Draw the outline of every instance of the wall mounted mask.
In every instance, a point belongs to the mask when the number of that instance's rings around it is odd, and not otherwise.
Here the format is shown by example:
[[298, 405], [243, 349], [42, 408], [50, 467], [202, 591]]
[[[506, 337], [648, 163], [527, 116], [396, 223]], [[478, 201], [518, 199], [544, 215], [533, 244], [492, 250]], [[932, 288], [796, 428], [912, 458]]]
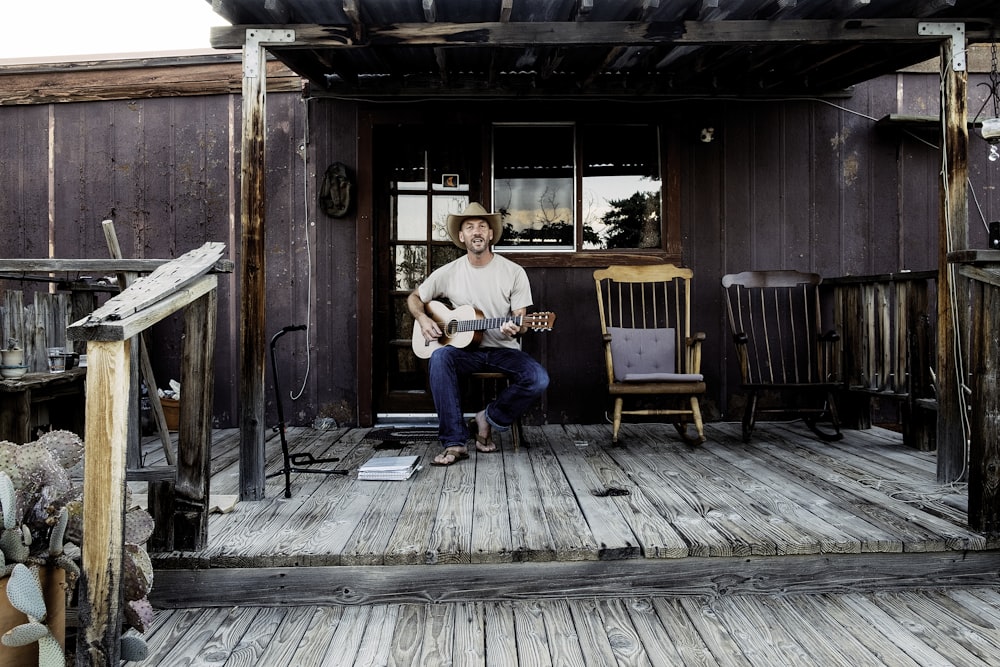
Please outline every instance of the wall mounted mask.
[[328, 167], [324, 176], [319, 193], [319, 203], [322, 210], [331, 217], [338, 218], [345, 216], [350, 208], [354, 185], [347, 166], [340, 162], [335, 162]]

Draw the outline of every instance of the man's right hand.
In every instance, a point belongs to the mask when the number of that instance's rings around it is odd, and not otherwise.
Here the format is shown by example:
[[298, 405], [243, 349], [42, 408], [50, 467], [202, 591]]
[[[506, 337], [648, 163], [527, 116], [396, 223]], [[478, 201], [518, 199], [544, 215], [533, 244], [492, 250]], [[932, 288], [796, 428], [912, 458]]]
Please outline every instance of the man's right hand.
[[434, 320], [425, 314], [420, 316], [418, 321], [420, 328], [425, 340], [429, 342], [439, 339], [443, 333]]

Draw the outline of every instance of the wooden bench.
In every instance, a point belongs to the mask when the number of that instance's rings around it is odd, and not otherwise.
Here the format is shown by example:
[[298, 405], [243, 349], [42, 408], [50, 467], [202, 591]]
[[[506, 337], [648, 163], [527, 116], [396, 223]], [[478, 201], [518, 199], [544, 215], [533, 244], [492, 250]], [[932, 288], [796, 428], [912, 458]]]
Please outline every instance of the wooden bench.
[[0, 380], [0, 439], [20, 444], [36, 440], [38, 428], [66, 429], [80, 435], [84, 432], [86, 368], [77, 368], [59, 373], [28, 373], [19, 378]]

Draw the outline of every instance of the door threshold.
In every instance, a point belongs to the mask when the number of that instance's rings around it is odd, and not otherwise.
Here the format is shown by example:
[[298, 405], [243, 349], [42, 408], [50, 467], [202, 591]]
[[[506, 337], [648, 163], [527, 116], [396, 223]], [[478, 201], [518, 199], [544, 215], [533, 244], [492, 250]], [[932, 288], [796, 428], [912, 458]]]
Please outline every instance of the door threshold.
[[437, 427], [438, 423], [437, 413], [380, 413], [376, 415], [375, 423], [375, 427], [384, 426], [391, 426], [399, 428], [413, 427], [415, 428], [431, 426]]

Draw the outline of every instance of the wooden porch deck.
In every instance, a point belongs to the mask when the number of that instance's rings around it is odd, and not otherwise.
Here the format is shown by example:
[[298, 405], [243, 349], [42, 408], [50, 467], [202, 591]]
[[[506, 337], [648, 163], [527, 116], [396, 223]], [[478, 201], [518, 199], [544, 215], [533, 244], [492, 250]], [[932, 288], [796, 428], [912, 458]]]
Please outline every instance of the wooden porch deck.
[[[211, 516], [207, 550], [157, 555], [153, 599], [159, 618], [149, 637], [154, 654], [144, 665], [199, 664], [951, 664], [988, 664], [1000, 658], [1000, 553], [997, 542], [967, 529], [965, 490], [936, 486], [934, 455], [903, 448], [900, 435], [885, 430], [847, 431], [841, 443], [819, 443], [803, 425], [759, 423], [752, 444], [742, 444], [739, 424], [707, 424], [708, 443], [693, 450], [680, 442], [671, 426], [623, 425], [623, 447], [610, 447], [610, 426], [549, 426], [525, 429], [528, 445], [515, 453], [505, 438], [499, 454], [480, 454], [447, 469], [427, 465], [407, 482], [359, 482], [353, 470], [373, 455], [421, 454], [428, 463], [439, 445], [433, 441], [404, 439], [397, 448], [375, 450], [368, 429], [289, 429], [290, 450], [342, 458], [334, 465], [352, 471], [349, 476], [293, 475], [291, 500], [283, 498], [283, 478], [270, 479], [265, 501], [238, 503], [232, 513]], [[236, 494], [238, 486], [237, 431], [219, 431], [213, 447], [212, 494]], [[269, 472], [281, 468], [280, 440], [268, 441]], [[146, 463], [158, 463], [153, 448]]]

